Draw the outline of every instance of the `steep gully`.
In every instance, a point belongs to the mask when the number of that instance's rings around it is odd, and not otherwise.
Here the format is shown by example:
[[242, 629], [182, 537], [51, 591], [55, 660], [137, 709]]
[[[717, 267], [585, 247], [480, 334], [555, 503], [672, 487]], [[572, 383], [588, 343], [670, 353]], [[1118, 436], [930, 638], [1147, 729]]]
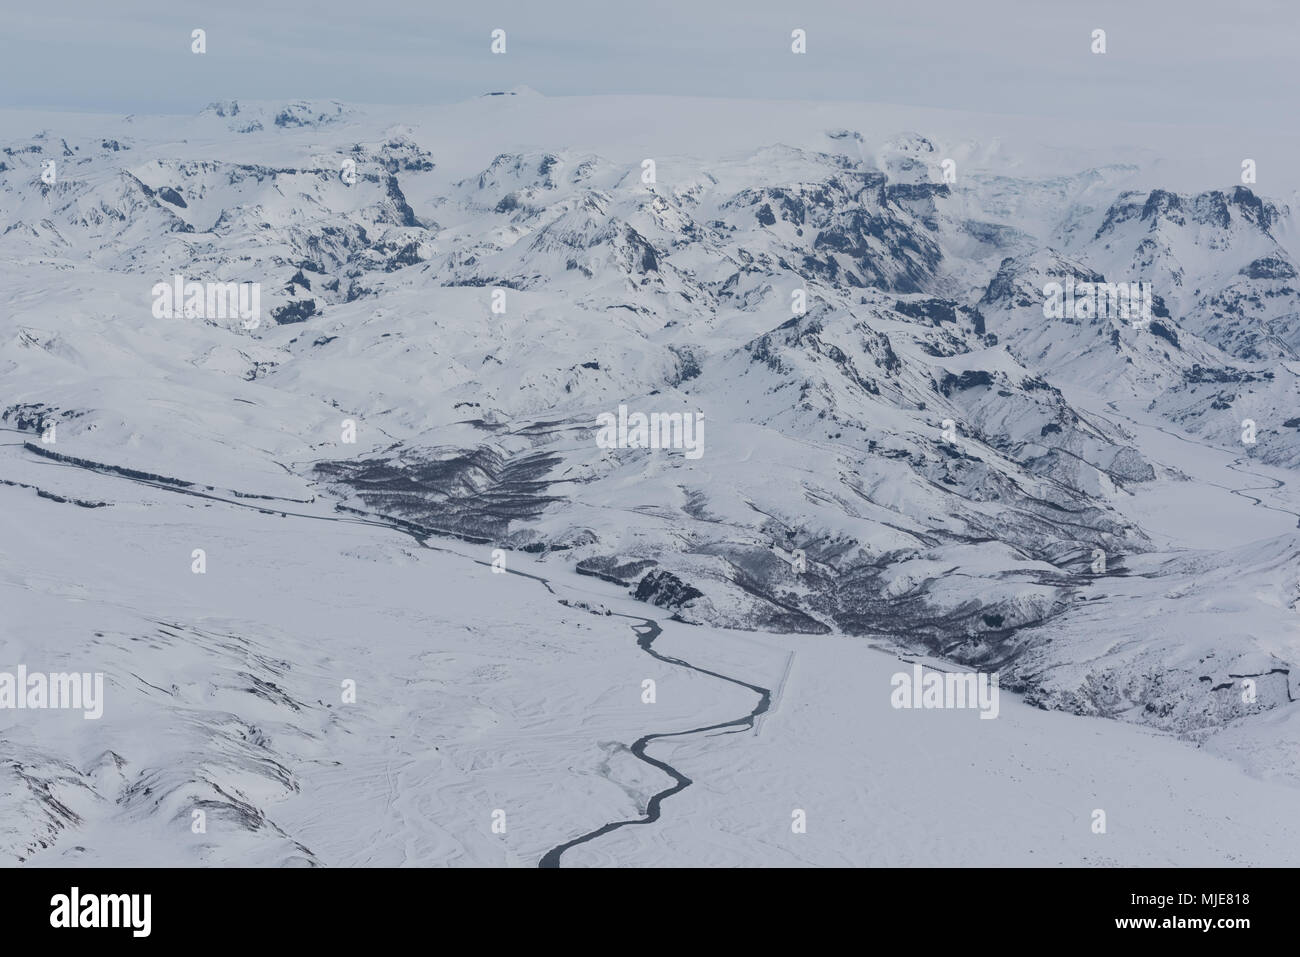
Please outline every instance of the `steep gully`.
[[[652, 645], [662, 633], [662, 626], [654, 619], [618, 614], [639, 623], [632, 626], [640, 649], [657, 660], [745, 688], [758, 695], [759, 701], [749, 713], [728, 721], [686, 730], [648, 733], [635, 741], [629, 749], [638, 759], [669, 776], [674, 783], [649, 797], [643, 817], [611, 822], [551, 849], [542, 858], [538, 866], [542, 868], [558, 868], [563, 854], [572, 847], [587, 843], [625, 826], [655, 823], [660, 818], [663, 801], [689, 787], [693, 781], [669, 764], [649, 755], [646, 748], [656, 740], [683, 737], [710, 732], [731, 733], [752, 729], [758, 716], [769, 711], [773, 693], [768, 689], [694, 665], [682, 659], [659, 653]], [[382, 516], [349, 518], [290, 511], [280, 507], [267, 507], [269, 501], [303, 502], [264, 496], [255, 497], [261, 504], [233, 499], [188, 487], [152, 481], [124, 473], [120, 469], [82, 460], [45, 458], [41, 464], [92, 472], [160, 490], [220, 502], [232, 506], [285, 516], [330, 522], [362, 524], [399, 532], [412, 538], [422, 547], [458, 556], [462, 553], [428, 544], [428, 540], [436, 531], [415, 531], [409, 523], [388, 521]], [[537, 581], [552, 594], [556, 593], [549, 580], [541, 576], [507, 568], [507, 573]], [[491, 567], [491, 562], [471, 558], [476, 564]]]

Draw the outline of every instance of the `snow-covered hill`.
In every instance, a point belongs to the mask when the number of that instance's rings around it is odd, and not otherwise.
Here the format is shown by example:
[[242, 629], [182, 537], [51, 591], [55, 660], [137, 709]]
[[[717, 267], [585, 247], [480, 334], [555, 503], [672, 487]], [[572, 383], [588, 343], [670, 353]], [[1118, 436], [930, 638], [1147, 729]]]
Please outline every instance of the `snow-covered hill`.
[[[1267, 816], [1300, 781], [1294, 668], [1299, 659], [1300, 332], [1293, 195], [1205, 181], [1145, 155], [1063, 155], [964, 133], [945, 116], [921, 133], [891, 110], [842, 105], [763, 124], [752, 105], [676, 101], [641, 98], [552, 99], [524, 89], [448, 107], [412, 111], [321, 102], [215, 104], [193, 118], [0, 115], [0, 477], [6, 527], [7, 661], [56, 659], [106, 672], [119, 711], [90, 729], [66, 716], [6, 729], [13, 812], [1, 822], [11, 856], [31, 860], [79, 846], [102, 863], [137, 846], [141, 861], [523, 863], [619, 814], [610, 779], [641, 804], [662, 785], [623, 746], [647, 730], [638, 689], [648, 666], [689, 685], [650, 724], [693, 729], [745, 713], [748, 692], [644, 657], [625, 619], [587, 613], [577, 601], [658, 620], [677, 655], [777, 690], [764, 658], [808, 654], [800, 669], [863, 668], [864, 696], [889, 696], [859, 646], [992, 673], [1029, 705], [1150, 726], [1096, 731], [1160, 764], [1211, 760], [1192, 746], [1216, 750], [1280, 791], [1252, 791]], [[1046, 316], [1044, 285], [1065, 281], [1151, 284], [1151, 317]], [[599, 421], [622, 410], [701, 422], [699, 453], [599, 441]], [[159, 313], [157, 286], [259, 283], [259, 315]], [[466, 834], [504, 805], [508, 791], [533, 829], [519, 845]], [[209, 806], [239, 835], [166, 849], [170, 829]], [[1149, 862], [1148, 851], [1071, 848], [1068, 860]], [[339, 682], [353, 676], [377, 696], [353, 712], [337, 704]], [[1013, 725], [1035, 739], [1057, 733], [1017, 701]], [[492, 559], [566, 585], [564, 589], [491, 574]], [[575, 769], [592, 793], [558, 800], [552, 789]], [[728, 840], [718, 861], [761, 862]], [[376, 831], [331, 830], [352, 812]], [[829, 683], [804, 676], [800, 694], [832, 694]], [[191, 574], [192, 549], [205, 549], [209, 571]], [[1079, 756], [1099, 776], [1105, 747]]]

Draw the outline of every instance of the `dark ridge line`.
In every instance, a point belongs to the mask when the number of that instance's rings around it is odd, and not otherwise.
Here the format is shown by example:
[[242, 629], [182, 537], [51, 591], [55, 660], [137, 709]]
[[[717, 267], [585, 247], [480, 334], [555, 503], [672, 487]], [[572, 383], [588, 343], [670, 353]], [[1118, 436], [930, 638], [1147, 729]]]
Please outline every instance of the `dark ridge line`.
[[[29, 441], [24, 441], [21, 446], [26, 450], [60, 464], [72, 466], [104, 474], [109, 474], [160, 487], [169, 486], [179, 491], [197, 488], [200, 484], [176, 478], [70, 456], [44, 448]], [[301, 500], [284, 497], [241, 492], [233, 489], [224, 489], [239, 498], [288, 502], [296, 504], [313, 504], [313, 500]], [[208, 491], [217, 491], [215, 486], [201, 486]]]

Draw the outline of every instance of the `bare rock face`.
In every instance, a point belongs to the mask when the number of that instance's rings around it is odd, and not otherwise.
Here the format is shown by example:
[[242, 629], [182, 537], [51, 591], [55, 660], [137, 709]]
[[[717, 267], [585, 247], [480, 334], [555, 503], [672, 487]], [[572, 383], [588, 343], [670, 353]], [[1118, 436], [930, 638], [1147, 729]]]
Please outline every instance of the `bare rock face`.
[[637, 599], [663, 608], [678, 609], [695, 599], [703, 597], [703, 592], [687, 584], [671, 572], [660, 570], [647, 573], [637, 585], [634, 595]]

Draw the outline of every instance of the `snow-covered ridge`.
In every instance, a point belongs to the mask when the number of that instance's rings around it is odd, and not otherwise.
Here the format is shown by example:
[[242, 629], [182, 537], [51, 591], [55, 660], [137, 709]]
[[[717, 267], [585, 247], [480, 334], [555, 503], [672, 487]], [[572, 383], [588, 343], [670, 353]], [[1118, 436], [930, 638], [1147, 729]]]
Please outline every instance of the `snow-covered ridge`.
[[[852, 110], [742, 144], [703, 133], [695, 145], [666, 119], [662, 154], [626, 113], [651, 105], [633, 98], [574, 103], [522, 92], [424, 112], [320, 102], [214, 104], [196, 117], [42, 118], [45, 129], [0, 123], [1, 424], [15, 441], [0, 470], [6, 493], [75, 515], [81, 503], [147, 518], [153, 507], [114, 498], [102, 483], [140, 480], [264, 504], [267, 517], [309, 503], [327, 515], [381, 515], [397, 528], [538, 559], [618, 588], [656, 614], [699, 625], [789, 635], [839, 635], [1003, 674], [1003, 686], [1044, 707], [1129, 720], [1197, 738], [1294, 720], [1299, 556], [1294, 470], [1300, 462], [1300, 336], [1293, 197], [1248, 185], [1146, 186], [1169, 166], [1127, 153], [1070, 168], [1015, 158], [1004, 142], [854, 121]], [[1068, 277], [1088, 282], [1150, 282], [1156, 294], [1152, 321], [1045, 317], [1043, 286]], [[251, 329], [238, 316], [155, 319], [149, 290], [178, 276], [201, 283], [259, 283], [263, 319]], [[602, 447], [597, 421], [619, 410], [701, 416], [708, 427], [699, 457], [671, 448]], [[165, 620], [166, 639], [251, 656], [269, 637]], [[264, 667], [254, 673], [294, 701], [292, 734], [305, 743], [325, 734], [331, 717]], [[143, 620], [163, 618], [140, 593], [120, 642]], [[1293, 777], [1295, 766], [1250, 752], [1251, 769]], [[177, 756], [171, 793], [205, 780]], [[289, 838], [268, 852], [282, 861], [311, 862]], [[253, 774], [291, 796], [273, 764], [252, 764]], [[798, 573], [784, 556], [795, 548], [807, 557]], [[289, 560], [310, 576], [310, 549]]]

